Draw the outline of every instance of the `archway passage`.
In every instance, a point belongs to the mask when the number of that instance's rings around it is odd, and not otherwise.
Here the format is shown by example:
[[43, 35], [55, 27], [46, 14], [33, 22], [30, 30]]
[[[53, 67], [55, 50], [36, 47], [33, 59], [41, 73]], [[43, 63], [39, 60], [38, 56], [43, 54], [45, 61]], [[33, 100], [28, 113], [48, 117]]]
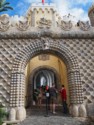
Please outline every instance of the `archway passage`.
[[[57, 78], [57, 74], [55, 74], [50, 68], [50, 70], [46, 68], [42, 67], [44, 68], [40, 68], [40, 66], [37, 70], [35, 69], [36, 70], [33, 74], [32, 73], [30, 77], [33, 78], [29, 80], [30, 84], [29, 82], [29, 90], [28, 88], [29, 94], [30, 96], [28, 97], [30, 97], [28, 101], [29, 102], [28, 105], [32, 108], [33, 108], [33, 104], [34, 105], [42, 106], [47, 103], [46, 102], [45, 91], [47, 85], [49, 88], [52, 87], [52, 83], [54, 83], [56, 86], [57, 89], [57, 84], [59, 80]], [[40, 103], [38, 101], [38, 97], [39, 95], [36, 95], [34, 92], [36, 92], [34, 91], [39, 92], [40, 88], [42, 91], [42, 96], [40, 102], [41, 100], [41, 104], [37, 104]], [[36, 96], [37, 96], [37, 100], [36, 101]]]
[[70, 103], [71, 105], [76, 104], [74, 105], [82, 104], [83, 102], [83, 93], [82, 84], [81, 80], [79, 67], [78, 62], [75, 56], [62, 44], [58, 42], [55, 42], [51, 39], [40, 39], [42, 40], [37, 40], [31, 43], [26, 47], [22, 49], [15, 59], [13, 66], [12, 72], [11, 89], [10, 102], [10, 106], [15, 107], [24, 107], [24, 96], [25, 80], [25, 76], [24, 72], [28, 61], [35, 56], [42, 53], [49, 53], [55, 55], [59, 57], [63, 60], [67, 67], [68, 77], [68, 82], [70, 94]]
[[54, 73], [53, 72], [46, 69], [42, 69], [42, 70], [37, 72], [34, 77], [33, 82], [34, 83], [33, 87], [34, 89], [39, 88], [42, 86], [47, 86], [52, 87], [52, 83], [56, 83], [56, 78]]
[[[61, 88], [62, 84], [66, 86], [65, 87], [67, 91], [67, 103], [69, 106], [69, 91], [68, 86], [67, 73], [67, 69], [65, 64], [61, 59], [56, 56], [49, 54], [41, 54], [37, 56], [36, 56], [29, 61], [26, 68], [25, 75], [26, 79], [25, 83], [26, 87], [24, 87], [29, 89], [26, 89], [26, 96], [25, 94], [26, 99], [25, 103], [27, 108], [29, 108], [29, 107], [33, 108], [33, 101], [34, 91], [35, 89], [39, 90], [40, 86], [41, 88], [42, 86], [44, 91], [47, 85], [50, 88], [52, 85], [53, 82], [56, 86], [58, 92]], [[57, 97], [57, 104], [61, 104], [62, 103], [61, 100], [60, 93], [58, 93]], [[43, 104], [45, 104], [46, 99], [45, 101], [44, 98], [45, 100], [45, 95], [43, 98]], [[45, 58], [46, 60], [44, 60], [44, 56]], [[41, 56], [41, 60], [40, 58]], [[46, 58], [47, 56], [47, 59]]]

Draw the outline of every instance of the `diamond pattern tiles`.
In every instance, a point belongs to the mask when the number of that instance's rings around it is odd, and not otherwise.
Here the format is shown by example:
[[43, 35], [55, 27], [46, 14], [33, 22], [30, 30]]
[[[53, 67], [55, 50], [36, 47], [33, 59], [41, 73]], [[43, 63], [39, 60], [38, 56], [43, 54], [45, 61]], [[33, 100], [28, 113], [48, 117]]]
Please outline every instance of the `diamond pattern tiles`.
[[[22, 48], [26, 45], [26, 42], [24, 40], [18, 41], [20, 40], [15, 40], [15, 41], [11, 39], [7, 40], [3, 40], [3, 38], [0, 42], [0, 104], [4, 106], [8, 106], [9, 105], [10, 97], [10, 88], [11, 74], [12, 64], [14, 59], [16, 55], [20, 50]], [[22, 44], [24, 41], [24, 45]]]
[[[76, 82], [77, 81], [81, 82], [81, 81], [79, 81], [79, 75], [80, 77], [81, 75], [83, 88], [84, 92], [84, 102], [90, 102], [94, 101], [94, 41], [93, 39], [89, 40], [91, 39], [61, 39], [59, 40], [56, 39], [52, 41], [65, 45], [64, 46], [68, 48], [68, 50], [76, 56], [78, 60], [78, 64], [75, 64], [75, 65], [77, 68], [79, 63], [80, 69], [80, 75], [79, 73], [79, 72], [71, 72], [68, 75], [72, 77], [69, 77], [69, 82], [72, 84], [69, 84], [70, 90], [70, 95], [71, 93], [73, 98], [74, 94], [73, 92], [72, 94], [73, 89], [77, 86], [77, 88], [78, 88], [76, 91], [77, 94], [75, 95], [78, 96], [79, 94], [78, 102], [79, 102], [79, 98], [83, 95], [81, 95], [82, 91], [80, 94], [77, 92], [79, 88], [79, 92], [80, 90], [80, 85], [81, 84], [77, 85]], [[12, 65], [14, 61], [14, 59], [18, 54], [24, 48], [34, 41], [36, 42], [36, 40], [30, 39], [2, 39], [0, 42], [0, 104], [2, 104], [4, 106], [9, 106], [10, 98], [10, 90], [11, 74]], [[73, 75], [76, 75], [76, 79], [74, 77], [72, 78]], [[74, 64], [75, 63], [74, 59], [72, 59]], [[18, 58], [20, 59], [20, 54]], [[69, 62], [69, 67], [71, 66]], [[17, 100], [13, 100], [14, 102]], [[73, 85], [74, 80], [75, 82]], [[59, 45], [58, 48], [60, 47]], [[30, 50], [25, 50], [28, 51]], [[70, 53], [69, 55], [71, 56]], [[16, 63], [15, 66], [17, 63], [16, 61]], [[22, 54], [24, 54], [23, 52]], [[74, 57], [70, 57], [72, 58]], [[39, 43], [40, 45], [40, 42]], [[67, 50], [66, 51], [67, 53]], [[16, 93], [16, 90], [15, 91]], [[80, 100], [81, 102], [81, 99]]]
[[90, 103], [94, 101], [94, 41], [92, 38], [91, 40], [87, 39], [83, 39], [79, 41], [78, 39], [72, 40], [71, 40], [67, 39], [69, 40], [65, 40], [61, 41], [64, 42], [64, 43], [75, 55], [78, 59], [78, 64], [79, 62], [81, 76], [83, 85], [84, 95], [84, 102]]

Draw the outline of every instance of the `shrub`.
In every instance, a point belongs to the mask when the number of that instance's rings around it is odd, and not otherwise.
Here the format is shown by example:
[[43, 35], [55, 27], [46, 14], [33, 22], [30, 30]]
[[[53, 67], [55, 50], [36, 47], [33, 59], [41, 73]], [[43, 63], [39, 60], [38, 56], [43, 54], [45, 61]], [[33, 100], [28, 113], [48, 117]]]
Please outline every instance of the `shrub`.
[[0, 125], [2, 125], [2, 124], [4, 120], [7, 116], [7, 113], [4, 108], [0, 107]]

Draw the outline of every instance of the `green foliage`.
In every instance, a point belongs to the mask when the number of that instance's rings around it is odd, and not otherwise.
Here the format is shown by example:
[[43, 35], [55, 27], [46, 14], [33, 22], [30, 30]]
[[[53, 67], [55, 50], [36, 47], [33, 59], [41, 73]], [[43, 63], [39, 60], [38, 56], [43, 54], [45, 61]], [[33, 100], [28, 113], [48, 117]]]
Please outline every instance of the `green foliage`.
[[8, 2], [5, 1], [7, 0], [0, 0], [0, 12], [7, 11], [8, 11], [8, 9], [14, 10], [13, 9], [13, 8], [7, 5], [11, 4]]
[[0, 125], [2, 125], [3, 122], [7, 115], [8, 115], [6, 111], [1, 107], [0, 108]]

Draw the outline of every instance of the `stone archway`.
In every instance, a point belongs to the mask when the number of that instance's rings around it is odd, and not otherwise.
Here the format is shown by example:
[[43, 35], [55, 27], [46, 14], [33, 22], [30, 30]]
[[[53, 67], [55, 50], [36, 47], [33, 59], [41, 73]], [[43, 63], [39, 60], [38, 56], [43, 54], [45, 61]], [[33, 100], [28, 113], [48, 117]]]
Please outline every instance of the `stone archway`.
[[[31, 106], [33, 102], [32, 103], [33, 98], [32, 100], [33, 96], [32, 97], [33, 94], [33, 88], [34, 86], [33, 85], [35, 84], [34, 80], [34, 76], [36, 78], [40, 72], [45, 70], [50, 71], [54, 74], [56, 79], [55, 78], [56, 82], [55, 80], [56, 86], [59, 90], [61, 86], [60, 85], [60, 78], [58, 73], [55, 68], [45, 65], [44, 66], [40, 66], [36, 68], [30, 73], [28, 82], [27, 93], [28, 91], [27, 96], [28, 97], [29, 97], [27, 100], [29, 103], [30, 104], [27, 103], [28, 106], [29, 104]], [[52, 82], [51, 81], [51, 83], [52, 83]], [[31, 90], [32, 90], [32, 91], [31, 92]], [[30, 98], [30, 101], [29, 99]]]
[[55, 68], [45, 65], [44, 66], [40, 66], [34, 69], [30, 74], [29, 80], [33, 81], [33, 76], [40, 70], [47, 70], [51, 71], [55, 74], [56, 78], [56, 83], [60, 83], [60, 80], [59, 75]]
[[[77, 59], [61, 42], [55, 42], [51, 39], [52, 40], [48, 39], [42, 38], [39, 41], [38, 39], [28, 45], [27, 47], [23, 48], [22, 49], [16, 57], [13, 64], [12, 72], [11, 87], [10, 104], [11, 107], [22, 107], [22, 111], [21, 109], [20, 112], [23, 112], [24, 106], [24, 98], [25, 80], [25, 73], [24, 75], [25, 68], [29, 60], [33, 57], [39, 54], [44, 53], [50, 53], [59, 57], [63, 60], [67, 67], [68, 77], [69, 90], [70, 94], [71, 111], [70, 113], [74, 116], [78, 116], [80, 115], [79, 111], [82, 110], [84, 110], [83, 105], [80, 109], [81, 104], [83, 104], [83, 92], [81, 79], [79, 67]], [[24, 115], [23, 118], [25, 117]]]

